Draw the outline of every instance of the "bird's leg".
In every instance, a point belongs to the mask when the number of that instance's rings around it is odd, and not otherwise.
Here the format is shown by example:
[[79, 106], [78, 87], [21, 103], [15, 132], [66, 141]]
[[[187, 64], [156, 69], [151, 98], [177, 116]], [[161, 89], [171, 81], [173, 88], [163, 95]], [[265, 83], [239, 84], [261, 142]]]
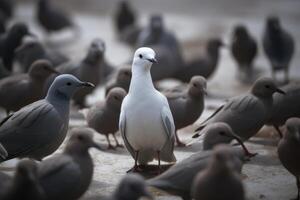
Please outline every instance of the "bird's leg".
[[116, 148], [112, 145], [111, 145], [108, 133], [106, 136], [105, 134], [106, 138], [106, 139], [108, 143], [108, 148], [106, 149], [114, 149]]
[[281, 137], [282, 139], [283, 135], [279, 127], [275, 125], [274, 126], [274, 127], [279, 135], [280, 139]]
[[140, 167], [139, 169], [138, 162], [139, 151], [135, 151], [135, 159], [134, 157], [135, 162], [134, 166], [133, 171], [136, 172], [142, 171]]
[[160, 155], [160, 151], [157, 151], [158, 167], [158, 174], [162, 173], [161, 172], [161, 166]]
[[184, 147], [187, 145], [185, 143], [181, 142], [178, 136], [177, 131], [175, 131], [175, 135], [176, 143], [178, 147]]
[[123, 149], [123, 145], [119, 143], [115, 135], [116, 134], [112, 134], [114, 139], [116, 143], [116, 146], [114, 147], [122, 147]]

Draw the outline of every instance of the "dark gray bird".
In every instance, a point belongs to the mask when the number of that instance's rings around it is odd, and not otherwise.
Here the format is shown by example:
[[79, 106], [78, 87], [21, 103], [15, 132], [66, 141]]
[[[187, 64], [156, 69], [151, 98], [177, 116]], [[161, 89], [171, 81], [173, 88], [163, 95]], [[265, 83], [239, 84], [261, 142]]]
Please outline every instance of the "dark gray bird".
[[283, 137], [280, 141], [278, 145], [278, 152], [279, 158], [284, 167], [293, 175], [295, 176], [298, 190], [297, 200], [300, 200], [300, 164], [299, 160], [300, 154], [300, 119], [298, 118], [289, 118], [291, 119], [287, 120], [286, 125], [287, 130]]
[[5, 158], [9, 155], [8, 154], [6, 150], [0, 142], [0, 157], [2, 160], [7, 159]]
[[[173, 195], [180, 196], [184, 200], [191, 200], [191, 190], [193, 181], [197, 174], [199, 172], [203, 170], [207, 167], [212, 156], [212, 151], [201, 151], [196, 153], [176, 164], [162, 174], [147, 181], [148, 185], [164, 191], [169, 193]], [[234, 164], [235, 168], [238, 172], [241, 172], [242, 167], [245, 156], [242, 150], [238, 148], [239, 149], [233, 148], [229, 148], [225, 150], [229, 154], [233, 155], [235, 158]]]
[[14, 75], [4, 78], [0, 80], [0, 106], [6, 110], [7, 114], [11, 111], [16, 111], [27, 105], [43, 98], [44, 92], [44, 86], [47, 79], [51, 74], [55, 73], [57, 74], [58, 72], [54, 70], [51, 63], [46, 60], [38, 60], [32, 64], [28, 73]]
[[117, 9], [114, 18], [115, 27], [118, 33], [119, 34], [121, 35], [125, 29], [131, 26], [134, 26], [136, 22], [136, 18], [135, 13], [131, 7], [129, 1], [125, 0], [120, 0], [122, 1], [118, 2]]
[[29, 31], [27, 25], [23, 23], [15, 23], [6, 33], [0, 36], [0, 58], [2, 58], [3, 65], [5, 66], [7, 70], [12, 71], [13, 63], [15, 55], [15, 51], [17, 47], [21, 44], [23, 37], [27, 35], [32, 35]]
[[90, 155], [88, 150], [93, 147], [102, 151], [102, 147], [98, 144], [94, 142], [93, 138], [93, 134], [90, 129], [84, 128], [73, 128], [70, 134], [71, 136], [63, 152], [63, 153], [55, 155], [41, 162], [39, 166], [38, 176], [40, 181], [41, 185], [45, 192], [47, 200], [60, 199], [64, 199], [73, 200], [77, 199], [85, 193], [89, 186], [92, 180], [94, 166], [93, 161]]
[[173, 92], [165, 93], [166, 98], [167, 96], [168, 101], [174, 120], [176, 130], [175, 135], [176, 141], [178, 146], [185, 146], [185, 144], [180, 141], [178, 136], [177, 131], [178, 130], [192, 124], [199, 118], [202, 113], [204, 109], [204, 97], [206, 93], [206, 81], [204, 77], [198, 76], [194, 76], [190, 81], [187, 91], [180, 94], [176, 93], [178, 92]]
[[115, 78], [110, 80], [113, 80], [109, 83], [107, 85], [105, 88], [105, 95], [107, 95], [112, 88], [117, 87], [123, 88], [126, 92], [128, 92], [130, 84], [132, 73], [130, 68], [120, 68], [117, 73]]
[[37, 173], [38, 171], [38, 167], [37, 165], [34, 161], [26, 159], [24, 160], [23, 160], [18, 163], [14, 177], [9, 180], [5, 180], [9, 183], [4, 184], [4, 188], [0, 188], [0, 196], [1, 200], [17, 200], [21, 199], [28, 200], [44, 200], [45, 198], [45, 194], [39, 182]]
[[242, 181], [238, 171], [236, 171], [234, 163], [236, 159], [234, 155], [230, 154], [230, 147], [221, 145], [214, 148], [213, 156], [211, 157], [208, 165], [205, 170], [199, 172], [193, 182], [192, 191], [192, 195], [193, 199], [198, 200], [245, 200], [245, 193]]
[[154, 199], [149, 191], [147, 190], [145, 181], [140, 175], [134, 174], [128, 174], [123, 178], [117, 187], [113, 194], [109, 199], [110, 200], [138, 200], [142, 197], [146, 197], [149, 199]]
[[49, 0], [38, 0], [37, 9], [37, 19], [40, 25], [49, 33], [60, 31], [69, 28], [77, 28], [74, 24], [71, 18], [68, 13], [67, 13], [59, 7], [58, 6], [53, 4], [53, 1]]
[[14, 8], [13, 1], [11, 0], [0, 0], [0, 12], [3, 13], [3, 14], [7, 19], [12, 17]]
[[266, 123], [267, 125], [271, 125], [276, 129], [280, 136], [281, 138], [282, 136], [282, 132], [281, 134], [280, 126], [284, 125], [286, 121], [287, 120], [292, 117], [300, 117], [300, 101], [299, 103], [300, 95], [300, 85], [297, 83], [290, 83], [290, 84], [283, 86], [282, 89], [286, 94], [287, 95], [274, 94], [273, 97], [274, 100], [270, 117]]
[[0, 34], [2, 34], [6, 32], [7, 19], [6, 19], [4, 15], [0, 10]]
[[247, 29], [244, 25], [238, 25], [236, 26], [235, 26], [233, 31], [231, 45], [231, 53], [237, 64], [239, 71], [241, 80], [245, 82], [251, 82], [251, 81], [253, 77], [253, 61], [257, 54], [257, 45], [255, 40], [250, 34]]
[[269, 60], [270, 63], [272, 68], [272, 75], [275, 80], [275, 74], [277, 71], [284, 70], [285, 74], [285, 81], [288, 82], [289, 80], [289, 66], [291, 61], [294, 54], [295, 47], [295, 43], [293, 38], [291, 34], [286, 31], [281, 25], [278, 17], [272, 16], [274, 17], [271, 17], [267, 18], [265, 31], [263, 37], [263, 47], [266, 55]]
[[208, 79], [212, 76], [216, 69], [218, 64], [219, 58], [219, 53], [220, 47], [224, 46], [223, 42], [219, 39], [211, 39], [207, 42], [206, 49], [206, 53], [205, 57], [197, 58], [185, 64], [185, 67], [183, 67], [174, 74], [173, 78], [175, 78], [183, 82], [188, 83], [191, 78], [196, 75], [198, 75], [202, 76], [207, 79]]
[[16, 49], [15, 54], [15, 58], [18, 63], [23, 71], [27, 72], [32, 63], [37, 60], [41, 59], [45, 59], [50, 61], [53, 65], [53, 67], [55, 67], [59, 65], [68, 61], [69, 59], [64, 55], [61, 52], [48, 49], [45, 48], [39, 40], [33, 37], [25, 37], [23, 40], [21, 45]]
[[[119, 128], [119, 120], [121, 105], [123, 100], [127, 93], [121, 88], [116, 87], [111, 90], [110, 91], [104, 101], [99, 102], [89, 109], [86, 114], [86, 120], [88, 124], [89, 127], [94, 129], [95, 130], [99, 133], [105, 135], [108, 143], [108, 147], [109, 149], [113, 149], [116, 147], [120, 147], [121, 146], [118, 141], [115, 135]], [[116, 143], [116, 146], [114, 147], [111, 143], [109, 137], [110, 133], [113, 136]]]
[[[270, 116], [273, 102], [273, 98], [272, 95], [276, 92], [284, 94], [286, 93], [277, 87], [272, 79], [268, 78], [259, 78], [253, 85], [250, 92], [246, 94], [235, 97], [229, 99], [227, 103], [216, 110], [209, 118], [204, 121], [196, 131], [202, 130], [203, 128], [209, 124], [217, 122], [223, 122], [228, 124], [232, 129], [234, 133], [240, 137], [244, 141], [255, 135], [264, 124], [266, 123]], [[192, 137], [198, 137], [200, 133], [198, 133]]]
[[54, 152], [62, 143], [67, 133], [69, 121], [69, 112], [70, 100], [73, 94], [81, 87], [92, 87], [93, 85], [87, 82], [83, 82], [79, 80], [74, 76], [65, 74], [56, 77], [49, 90], [47, 96], [43, 99], [35, 102], [26, 106], [5, 118], [1, 123], [0, 130], [0, 141], [8, 153], [7, 159], [1, 159], [0, 162], [18, 157], [27, 157], [40, 160]]

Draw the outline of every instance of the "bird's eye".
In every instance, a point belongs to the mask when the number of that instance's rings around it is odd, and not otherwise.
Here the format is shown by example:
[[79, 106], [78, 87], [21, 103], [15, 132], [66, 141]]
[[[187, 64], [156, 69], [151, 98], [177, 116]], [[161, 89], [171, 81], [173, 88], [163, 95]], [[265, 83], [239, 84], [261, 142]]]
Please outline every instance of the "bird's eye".
[[113, 99], [118, 100], [118, 97], [116, 96], [113, 97], [115, 98]]
[[82, 141], [83, 139], [84, 141], [84, 137], [80, 135], [79, 134], [78, 139]]
[[222, 131], [218, 133], [221, 135], [225, 135], [225, 133], [226, 132]]
[[193, 83], [193, 86], [196, 87], [197, 87], [197, 84]]
[[265, 88], [269, 89], [270, 87], [270, 85], [265, 85]]
[[139, 54], [139, 58], [143, 59], [141, 58], [143, 58], [142, 54]]
[[72, 86], [71, 82], [67, 82], [66, 85], [70, 86], [71, 84]]

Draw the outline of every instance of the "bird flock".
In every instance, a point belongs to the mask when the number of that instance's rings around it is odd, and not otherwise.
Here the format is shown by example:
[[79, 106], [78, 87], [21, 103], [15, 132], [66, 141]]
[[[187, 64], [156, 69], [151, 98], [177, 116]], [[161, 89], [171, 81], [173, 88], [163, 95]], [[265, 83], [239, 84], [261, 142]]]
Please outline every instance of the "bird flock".
[[[265, 28], [262, 39], [262, 46], [272, 72], [272, 77], [257, 77], [253, 64], [258, 52], [258, 44], [244, 24], [238, 24], [233, 28], [230, 46], [224, 43], [221, 38], [210, 38], [205, 45], [205, 56], [201, 56], [189, 61], [185, 61], [181, 45], [175, 34], [167, 29], [162, 14], [152, 14], [146, 27], [138, 23], [138, 15], [127, 0], [119, 1], [112, 17], [118, 41], [134, 51], [129, 62], [118, 68], [110, 64], [105, 57], [106, 45], [104, 40], [93, 37], [82, 59], [75, 61], [62, 52], [49, 47], [31, 31], [29, 26], [22, 22], [11, 22], [16, 11], [14, 3], [9, 0], [0, 0], [0, 107], [6, 112], [0, 124], [0, 200], [52, 200], [56, 199], [73, 200], [78, 199], [84, 195], [93, 180], [94, 163], [88, 149], [94, 148], [100, 151], [125, 147], [132, 158], [127, 161], [134, 164], [115, 189], [106, 199], [113, 200], [136, 200], [144, 197], [155, 200], [155, 195], [148, 189], [151, 187], [179, 197], [185, 200], [246, 200], [246, 191], [242, 178], [242, 168], [244, 163], [257, 156], [257, 152], [250, 152], [244, 142], [255, 136], [264, 125], [273, 126], [278, 133], [278, 156], [282, 164], [295, 178], [298, 191], [296, 200], [300, 200], [300, 85], [289, 78], [289, 69], [295, 50], [295, 43], [292, 36], [281, 23], [277, 16], [266, 17]], [[180, 140], [179, 130], [195, 123], [202, 114], [210, 97], [207, 83], [217, 68], [220, 61], [220, 51], [222, 47], [228, 48], [237, 64], [238, 78], [242, 84], [251, 84], [251, 89], [243, 94], [229, 99], [195, 129], [191, 139], [194, 143], [203, 137], [202, 150], [178, 162], [174, 151], [175, 145], [183, 149], [188, 145]], [[36, 20], [45, 35], [51, 35], [64, 30], [74, 31], [74, 37], [80, 37], [80, 28], [72, 16], [50, 0], [37, 0], [35, 6]], [[87, 126], [69, 127], [71, 108], [83, 114]], [[92, 106], [87, 103], [87, 96], [93, 93], [97, 87], [105, 87], [105, 96]], [[21, 159], [15, 167], [12, 175], [7, 174], [1, 167], [4, 162], [17, 158]], [[183, 84], [175, 88], [162, 89], [158, 83], [166, 79], [174, 79]], [[108, 146], [100, 145], [94, 137], [95, 132], [105, 136]], [[279, 81], [276, 77], [277, 71], [284, 71], [284, 81]], [[52, 154], [59, 148], [63, 148], [63, 152]], [[157, 161], [157, 165], [149, 164], [153, 161]], [[116, 136], [121, 133], [122, 141]], [[238, 143], [232, 145], [233, 140]]]

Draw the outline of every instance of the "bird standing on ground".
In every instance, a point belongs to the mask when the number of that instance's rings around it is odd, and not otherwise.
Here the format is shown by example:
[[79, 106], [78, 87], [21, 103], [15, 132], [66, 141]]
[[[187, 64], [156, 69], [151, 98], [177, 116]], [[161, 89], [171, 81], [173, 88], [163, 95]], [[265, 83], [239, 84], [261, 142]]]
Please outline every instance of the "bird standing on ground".
[[2, 58], [3, 65], [4, 65], [7, 70], [12, 71], [13, 67], [13, 63], [15, 55], [15, 51], [17, 48], [21, 43], [24, 36], [28, 35], [32, 35], [29, 31], [27, 25], [23, 23], [15, 23], [5, 34], [1, 35], [0, 40], [0, 58]]
[[173, 116], [176, 130], [175, 133], [176, 142], [178, 146], [185, 146], [185, 144], [180, 141], [178, 135], [177, 130], [178, 130], [194, 123], [200, 116], [204, 109], [204, 97], [206, 93], [206, 81], [204, 77], [198, 76], [194, 76], [190, 81], [187, 91], [182, 94], [178, 94], [170, 92], [165, 94], [168, 100], [169, 105]]
[[220, 47], [224, 46], [223, 42], [219, 39], [211, 39], [207, 42], [206, 49], [206, 53], [204, 57], [198, 58], [186, 63], [185, 66], [180, 69], [174, 74], [173, 78], [177, 79], [185, 83], [188, 83], [193, 76], [198, 75], [202, 76], [207, 79], [208, 79], [212, 76], [216, 69], [218, 64], [219, 58], [219, 53]]
[[290, 63], [294, 54], [295, 47], [295, 43], [293, 38], [291, 34], [286, 31], [281, 25], [278, 17], [275, 16], [267, 18], [265, 31], [263, 37], [263, 46], [266, 56], [267, 56], [272, 68], [272, 77], [276, 80], [275, 74], [277, 71], [284, 70], [285, 74], [285, 82], [289, 82], [289, 69]]
[[245, 200], [245, 193], [242, 181], [238, 171], [236, 171], [234, 164], [236, 158], [231, 154], [227, 152], [230, 147], [221, 145], [222, 146], [217, 146], [214, 150], [213, 156], [210, 158], [210, 162], [206, 169], [200, 172], [199, 173], [194, 180], [192, 189], [192, 193], [193, 199], [198, 200]]
[[175, 162], [176, 160], [173, 152], [175, 139], [174, 136], [175, 129], [174, 122], [166, 97], [159, 92], [154, 88], [150, 72], [152, 63], [156, 62], [155, 53], [151, 48], [143, 47], [136, 50], [133, 61], [132, 68], [132, 78], [128, 94], [124, 99], [122, 105], [121, 110], [119, 127], [126, 147], [135, 161], [135, 164], [133, 170], [139, 170], [138, 162], [141, 165], [145, 165], [154, 159], [158, 160], [159, 173], [160, 171], [160, 161]]
[[[277, 87], [272, 79], [268, 78], [259, 78], [253, 85], [250, 92], [246, 94], [229, 99], [227, 103], [216, 110], [208, 119], [204, 121], [196, 131], [202, 130], [206, 125], [211, 124], [217, 122], [223, 122], [228, 124], [232, 129], [234, 133], [240, 137], [244, 141], [255, 135], [262, 127], [266, 123], [270, 116], [273, 102], [273, 94], [276, 92], [284, 94], [286, 93]], [[200, 133], [198, 133], [192, 137], [198, 137]]]
[[[108, 143], [108, 148], [110, 149], [114, 149], [116, 147], [120, 147], [123, 145], [120, 145], [115, 135], [119, 128], [118, 126], [121, 107], [122, 102], [125, 96], [126, 96], [126, 92], [121, 88], [113, 88], [108, 94], [105, 100], [97, 103], [87, 111], [86, 117], [87, 123], [89, 127], [94, 129], [95, 130], [99, 133], [105, 135]], [[109, 135], [111, 134], [113, 136], [116, 143], [115, 147], [110, 143]]]
[[10, 111], [17, 111], [23, 107], [27, 105], [43, 98], [44, 92], [44, 86], [47, 79], [51, 74], [55, 73], [59, 73], [53, 69], [52, 64], [45, 60], [38, 60], [32, 64], [28, 73], [22, 74], [18, 74], [7, 77], [0, 80], [0, 106], [6, 110], [8, 115]]
[[296, 200], [300, 200], [300, 164], [299, 160], [300, 154], [300, 119], [298, 118], [291, 118], [287, 120], [286, 125], [287, 130], [283, 137], [280, 141], [278, 145], [278, 152], [279, 158], [284, 167], [293, 175], [294, 175], [296, 179], [297, 187], [298, 191]]
[[73, 200], [77, 199], [85, 193], [89, 186], [92, 180], [93, 172], [94, 168], [93, 161], [90, 155], [88, 150], [93, 147], [99, 150], [102, 150], [102, 147], [93, 140], [93, 133], [89, 129], [85, 128], [73, 128], [70, 134], [71, 136], [63, 152], [63, 153], [50, 157], [41, 162], [39, 166], [38, 175], [40, 183], [45, 192], [46, 200], [60, 199], [64, 199]]
[[250, 34], [247, 29], [244, 25], [236, 25], [234, 29], [232, 36], [231, 47], [231, 53], [237, 64], [239, 71], [239, 77], [243, 82], [250, 83], [253, 78], [253, 61], [257, 54], [257, 45], [255, 40]]
[[4, 147], [8, 154], [7, 159], [1, 159], [0, 162], [16, 158], [28, 157], [33, 159], [40, 160], [54, 152], [61, 144], [65, 138], [68, 129], [69, 119], [69, 112], [70, 100], [73, 94], [81, 87], [92, 87], [93, 85], [87, 82], [83, 82], [71, 75], [59, 75], [54, 81], [50, 87], [47, 96], [43, 99], [35, 102], [26, 106], [5, 118], [1, 123], [0, 130], [0, 142]]

